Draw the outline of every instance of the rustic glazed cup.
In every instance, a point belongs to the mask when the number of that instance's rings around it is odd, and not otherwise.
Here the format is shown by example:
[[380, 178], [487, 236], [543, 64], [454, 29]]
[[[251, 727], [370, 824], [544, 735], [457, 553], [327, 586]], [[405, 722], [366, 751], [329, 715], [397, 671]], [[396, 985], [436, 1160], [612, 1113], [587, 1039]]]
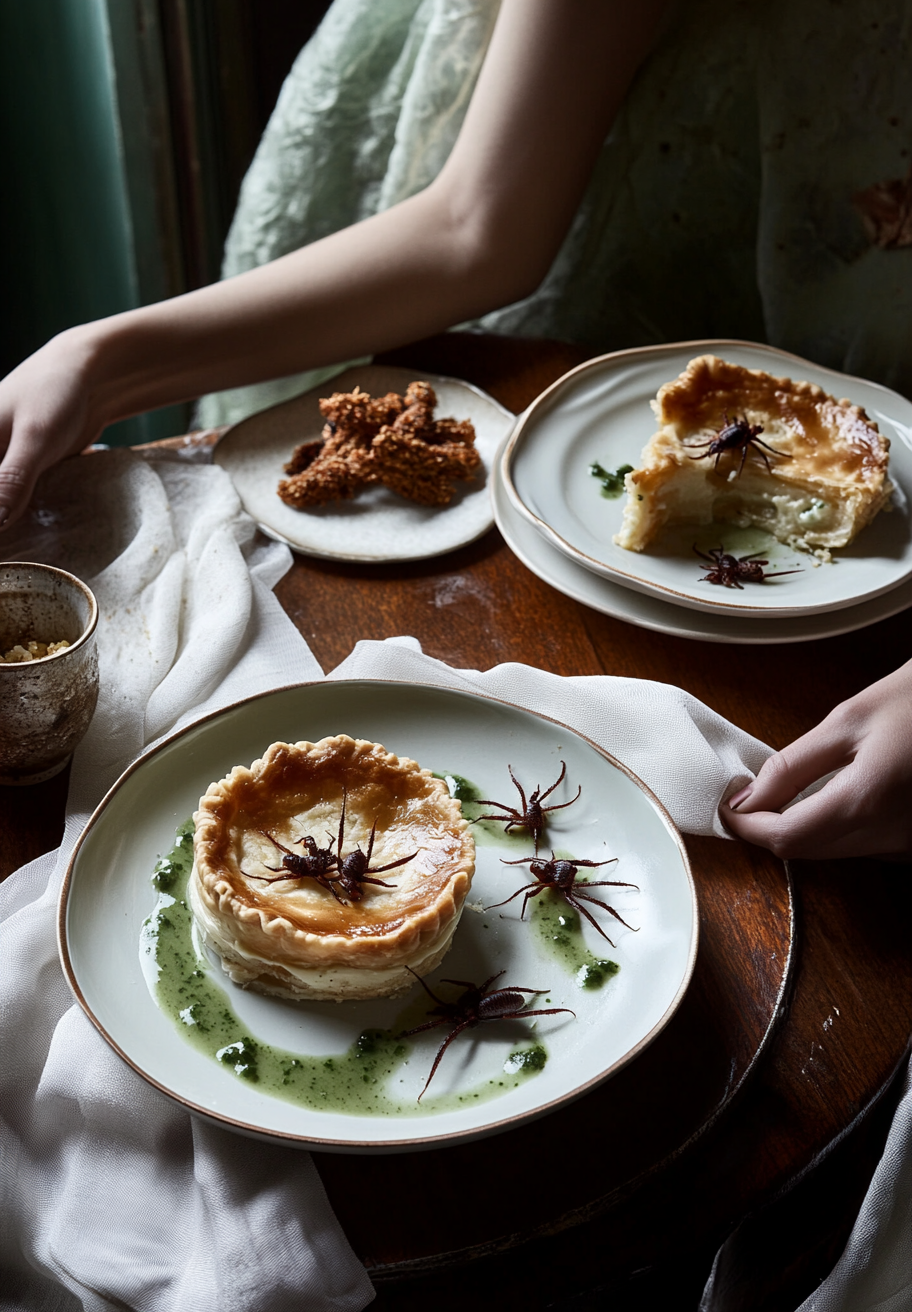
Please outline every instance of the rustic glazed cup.
[[99, 608], [90, 589], [76, 577], [60, 569], [39, 564], [18, 562], [0, 564], [0, 654], [30, 639], [48, 643], [67, 640], [71, 645], [50, 657], [21, 663], [0, 663], [0, 785], [22, 785], [43, 782], [64, 768], [89, 726], [98, 697], [98, 669], [95, 632]]

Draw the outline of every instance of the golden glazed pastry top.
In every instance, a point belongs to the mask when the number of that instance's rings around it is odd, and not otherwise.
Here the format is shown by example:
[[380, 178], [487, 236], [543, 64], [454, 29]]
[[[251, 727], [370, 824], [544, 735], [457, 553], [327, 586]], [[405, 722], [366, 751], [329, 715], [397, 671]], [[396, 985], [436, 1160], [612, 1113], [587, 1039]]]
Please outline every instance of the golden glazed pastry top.
[[[204, 908], [244, 952], [283, 965], [328, 968], [343, 966], [385, 967], [409, 960], [426, 945], [432, 944], [462, 907], [474, 870], [474, 843], [458, 802], [451, 798], [444, 782], [407, 758], [398, 758], [378, 744], [341, 735], [314, 743], [274, 744], [249, 769], [240, 765], [206, 791], [196, 815], [194, 878]], [[336, 850], [344, 794], [345, 804], [344, 857], [358, 846], [367, 854], [372, 824], [377, 824], [370, 864], [373, 869], [414, 853], [411, 860], [388, 871], [370, 875], [392, 886], [362, 885], [362, 899], [341, 902], [312, 878], [273, 878], [283, 856], [266, 834], [297, 855], [306, 853], [299, 839], [311, 835], [318, 847]]]
[[[695, 455], [692, 443], [715, 436], [723, 426], [725, 411], [732, 422], [736, 417], [764, 425], [761, 439], [787, 454], [788, 460], [766, 452], [776, 476], [787, 482], [821, 481], [834, 483], [847, 482], [881, 485], [888, 465], [889, 440], [883, 437], [863, 409], [846, 400], [835, 400], [814, 383], [780, 378], [705, 355], [691, 361], [684, 372], [659, 390], [654, 408], [661, 423], [674, 429], [676, 438], [688, 441], [682, 455], [685, 459]], [[740, 461], [741, 453], [737, 450], [722, 454], [717, 473], [724, 478]], [[760, 456], [749, 450], [748, 463], [760, 462]]]

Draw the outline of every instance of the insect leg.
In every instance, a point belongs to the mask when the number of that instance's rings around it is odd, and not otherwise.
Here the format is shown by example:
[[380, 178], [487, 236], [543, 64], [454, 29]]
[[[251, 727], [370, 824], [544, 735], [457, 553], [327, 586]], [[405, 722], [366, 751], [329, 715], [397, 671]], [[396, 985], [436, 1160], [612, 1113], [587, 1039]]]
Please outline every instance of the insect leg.
[[[509, 897], [500, 903], [488, 905], [484, 909], [485, 911], [499, 907], [507, 904], [513, 900], [528, 889], [537, 888], [537, 885], [528, 885], [522, 887]], [[525, 904], [524, 902], [523, 913], [524, 915]]]
[[[612, 914], [618, 921], [633, 932], [640, 932], [628, 924], [614, 908], [598, 899], [585, 893], [575, 892], [574, 897], [581, 898], [596, 905]], [[583, 910], [583, 908], [578, 909]]]
[[602, 937], [607, 940], [612, 948], [617, 947], [605, 932], [592, 915], [578, 900], [573, 894], [565, 893], [564, 896], [568, 903], [589, 921]]
[[555, 790], [565, 777], [566, 773], [566, 762], [562, 760], [561, 770], [556, 780], [545, 792], [541, 794], [539, 800], [543, 801]]
[[460, 1023], [442, 1043], [435, 1057], [430, 1073], [423, 1089], [417, 1100], [419, 1103], [424, 1095], [440, 1063], [441, 1059], [449, 1045], [465, 1028], [474, 1023], [472, 1020], [467, 1020]]
[[508, 763], [508, 771], [512, 780], [518, 791], [520, 796], [523, 813], [524, 815], [528, 807], [527, 800], [522, 786], [516, 778], [512, 770], [512, 766]]

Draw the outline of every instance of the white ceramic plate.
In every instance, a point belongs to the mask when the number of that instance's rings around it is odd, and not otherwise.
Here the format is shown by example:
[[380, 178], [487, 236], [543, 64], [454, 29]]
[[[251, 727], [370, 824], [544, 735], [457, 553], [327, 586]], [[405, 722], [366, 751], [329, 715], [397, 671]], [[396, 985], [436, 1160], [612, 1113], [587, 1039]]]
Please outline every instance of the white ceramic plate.
[[[136, 762], [101, 803], [76, 847], [62, 892], [59, 919], [61, 958], [72, 990], [99, 1031], [136, 1071], [183, 1106], [239, 1131], [337, 1151], [402, 1151], [480, 1137], [544, 1114], [587, 1091], [627, 1063], [657, 1035], [677, 1008], [691, 976], [698, 941], [695, 891], [681, 840], [664, 810], [639, 781], [586, 739], [554, 721], [488, 698], [411, 684], [330, 681], [282, 689], [235, 705], [182, 732]], [[435, 1030], [412, 1039], [412, 1053], [390, 1079], [410, 1110], [400, 1116], [370, 1116], [311, 1110], [262, 1092], [189, 1044], [174, 1021], [157, 1004], [140, 966], [140, 928], [157, 900], [149, 878], [158, 855], [171, 849], [175, 828], [193, 812], [204, 789], [238, 763], [250, 763], [274, 740], [314, 739], [340, 732], [370, 738], [441, 773], [458, 773], [476, 782], [485, 797], [512, 802], [507, 763], [531, 786], [551, 784], [565, 760], [568, 777], [550, 800], [565, 801], [580, 783], [583, 795], [572, 806], [555, 813], [545, 837], [548, 845], [591, 860], [619, 857], [603, 877], [628, 880], [640, 888], [601, 890], [637, 932], [610, 921], [614, 950], [586, 925], [587, 946], [621, 966], [599, 991], [587, 991], [547, 955], [529, 923], [519, 921], [521, 898], [495, 912], [465, 910], [451, 952], [429, 981], [451, 978], [480, 981], [504, 969], [503, 983], [548, 990], [540, 1005], [569, 1007], [577, 1014], [541, 1017], [535, 1022], [486, 1024], [454, 1040], [434, 1077], [432, 1092], [445, 1097], [498, 1077], [517, 1041], [535, 1037], [550, 1053], [545, 1068], [495, 1098], [437, 1112], [415, 1103], [445, 1031]], [[212, 966], [211, 974], [252, 1037], [303, 1055], [342, 1054], [366, 1027], [390, 1028], [410, 1000], [295, 1004], [242, 991]], [[509, 844], [479, 842], [471, 903], [490, 905], [528, 881], [521, 866], [506, 871], [499, 858], [531, 855], [531, 842], [524, 837]]]
[[[535, 401], [517, 423], [503, 458], [504, 481], [513, 503], [546, 540], [580, 565], [622, 586], [696, 610], [742, 617], [809, 616], [859, 604], [894, 589], [912, 576], [912, 526], [905, 491], [912, 490], [912, 403], [884, 387], [832, 371], [766, 346], [726, 341], [705, 341], [639, 349], [601, 357], [573, 370]], [[851, 546], [837, 552], [832, 563], [820, 566], [810, 554], [792, 551], [763, 532], [719, 525], [667, 530], [648, 551], [634, 554], [611, 541], [621, 524], [626, 495], [607, 500], [589, 469], [594, 461], [612, 471], [625, 464], [637, 467], [643, 447], [656, 429], [650, 403], [663, 383], [677, 376], [693, 357], [709, 352], [746, 367], [815, 382], [829, 393], [861, 405], [891, 441], [890, 475], [897, 488], [890, 513], [881, 513]], [[708, 568], [693, 554], [695, 544], [704, 552], [719, 546], [739, 556], [761, 551], [770, 562], [769, 572], [801, 571], [738, 591], [700, 580]]]
[[797, 618], [747, 618], [698, 612], [616, 584], [579, 564], [552, 545], [513, 505], [497, 472], [492, 481], [492, 494], [497, 525], [509, 547], [534, 574], [562, 593], [594, 609], [646, 629], [695, 640], [735, 644], [770, 644], [808, 641], [849, 632], [874, 624], [912, 606], [912, 579], [874, 599], [849, 608]]
[[[349, 369], [307, 393], [252, 416], [227, 430], [214, 449], [213, 460], [229, 472], [247, 512], [267, 534], [305, 553], [339, 560], [370, 562], [420, 559], [439, 555], [469, 543], [487, 531], [493, 523], [487, 484], [495, 453], [516, 417], [479, 389], [463, 381], [396, 367], [365, 365]], [[402, 394], [416, 377], [430, 382], [438, 395], [437, 416], [472, 420], [476, 431], [476, 442], [484, 467], [472, 483], [459, 483], [449, 507], [431, 508], [412, 503], [381, 486], [368, 487], [352, 499], [300, 512], [284, 504], [275, 492], [293, 450], [299, 443], [320, 438], [324, 422], [317, 403], [320, 397], [359, 386], [373, 396], [392, 391]]]

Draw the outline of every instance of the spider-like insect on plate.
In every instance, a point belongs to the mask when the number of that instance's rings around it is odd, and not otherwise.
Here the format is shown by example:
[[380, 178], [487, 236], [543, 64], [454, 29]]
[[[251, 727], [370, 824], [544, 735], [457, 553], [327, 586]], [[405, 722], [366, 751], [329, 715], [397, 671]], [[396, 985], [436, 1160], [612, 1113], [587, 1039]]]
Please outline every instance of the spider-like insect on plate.
[[743, 590], [741, 581], [762, 583], [767, 579], [781, 577], [803, 571], [798, 569], [765, 573], [763, 568], [770, 563], [768, 559], [760, 559], [760, 552], [738, 558], [731, 554], [725, 552], [722, 546], [710, 549], [708, 554], [700, 550], [694, 544], [693, 551], [712, 567], [699, 581]]
[[[343, 801], [337, 840], [331, 835], [326, 848], [319, 848], [312, 836], [308, 835], [298, 840], [305, 848], [305, 855], [294, 853], [265, 830], [257, 830], [283, 854], [281, 867], [277, 868], [265, 866], [272, 876], [250, 875], [241, 870], [245, 877], [271, 883], [291, 879], [312, 878], [340, 903], [360, 901], [364, 894], [363, 884], [369, 884], [392, 890], [395, 886], [370, 876], [396, 868], [413, 859], [418, 853], [413, 853], [376, 868], [370, 866], [376, 831], [376, 820], [371, 829], [366, 854], [358, 846], [346, 855], [342, 856], [347, 800], [347, 793], [343, 790]], [[336, 852], [331, 850], [336, 841]]]
[[437, 1017], [398, 1035], [404, 1038], [441, 1025], [451, 1024], [453, 1028], [438, 1050], [429, 1075], [418, 1101], [423, 1097], [447, 1048], [462, 1031], [485, 1021], [516, 1019], [542, 1015], [551, 1015], [565, 1012], [575, 1016], [574, 1012], [567, 1008], [554, 1008], [525, 1010], [527, 1000], [522, 994], [541, 995], [548, 989], [534, 989], [511, 985], [492, 991], [489, 987], [506, 972], [501, 970], [479, 985], [469, 981], [445, 979], [440, 982], [461, 987], [463, 991], [452, 1003], [441, 1000], [417, 973], [406, 966], [437, 1005], [429, 1014]]
[[566, 762], [562, 762], [560, 773], [554, 783], [542, 792], [540, 785], [532, 792], [527, 800], [525, 792], [512, 770], [512, 766], [508, 765], [510, 776], [520, 795], [521, 810], [489, 799], [478, 799], [477, 805], [491, 805], [503, 811], [504, 815], [484, 815], [476, 817], [474, 823], [483, 820], [502, 821], [505, 826], [505, 834], [515, 827], [528, 829], [533, 838], [536, 854], [545, 822], [546, 814], [572, 805], [581, 795], [581, 785], [574, 797], [562, 804], [541, 805], [562, 782], [566, 774]]
[[763, 425], [751, 425], [746, 418], [731, 418], [725, 411], [723, 424], [714, 436], [704, 442], [684, 442], [683, 446], [695, 449], [699, 447], [705, 448], [697, 455], [691, 455], [690, 459], [697, 460], [715, 456], [714, 471], [718, 470], [719, 462], [724, 452], [741, 450], [741, 458], [736, 477], [740, 477], [749, 449], [753, 448], [766, 464], [768, 472], [773, 473], [766, 451], [786, 459], [792, 459], [790, 454], [781, 451], [760, 440], [758, 435], [764, 431]]
[[513, 861], [501, 861], [506, 865], [528, 864], [535, 881], [520, 888], [504, 901], [484, 908], [489, 910], [505, 905], [525, 892], [520, 919], [524, 919], [526, 907], [530, 899], [550, 889], [559, 895], [575, 910], [585, 917], [612, 947], [616, 946], [586, 907], [581, 904], [581, 899], [606, 910], [623, 925], [634, 932], [639, 932], [627, 923], [612, 906], [582, 891], [581, 886], [587, 888], [609, 886], [639, 888], [628, 881], [591, 881], [578, 879], [578, 867], [596, 868], [616, 862], [617, 857], [600, 862], [578, 859], [569, 860], [557, 859], [553, 851], [551, 861], [546, 861], [536, 857]]

